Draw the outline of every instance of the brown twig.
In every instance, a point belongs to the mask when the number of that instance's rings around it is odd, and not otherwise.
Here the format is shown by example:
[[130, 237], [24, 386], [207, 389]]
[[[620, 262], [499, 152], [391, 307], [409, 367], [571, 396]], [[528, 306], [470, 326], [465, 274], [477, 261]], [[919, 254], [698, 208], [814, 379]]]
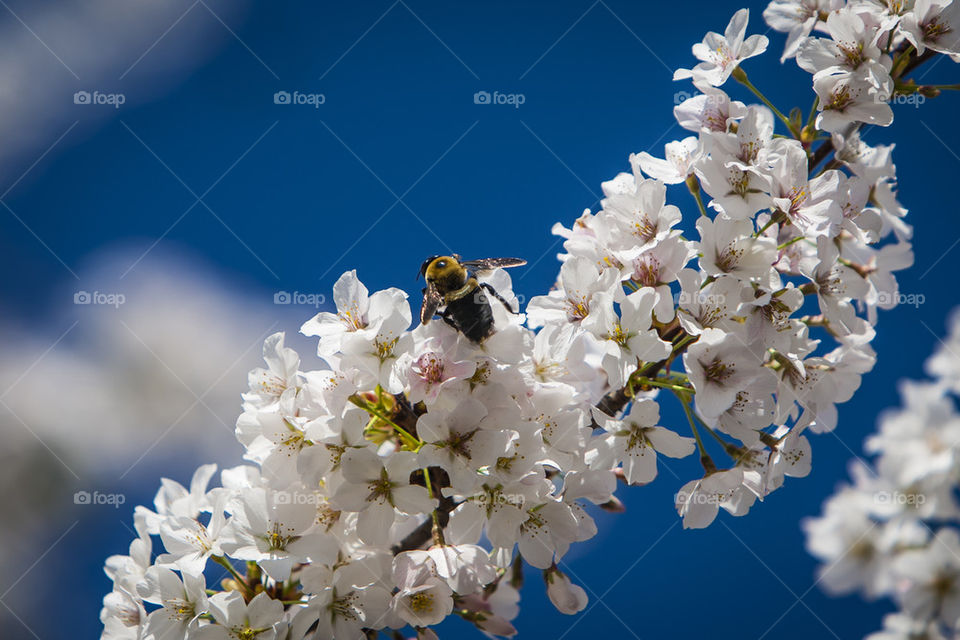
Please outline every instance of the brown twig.
[[[433, 518], [428, 518], [404, 538], [396, 545], [391, 548], [394, 555], [404, 552], [423, 548], [428, 543], [432, 540]], [[450, 513], [462, 502], [458, 502], [449, 497], [440, 495], [439, 500], [439, 504], [436, 512], [438, 516], [439, 523], [441, 527], [446, 527], [448, 523]]]

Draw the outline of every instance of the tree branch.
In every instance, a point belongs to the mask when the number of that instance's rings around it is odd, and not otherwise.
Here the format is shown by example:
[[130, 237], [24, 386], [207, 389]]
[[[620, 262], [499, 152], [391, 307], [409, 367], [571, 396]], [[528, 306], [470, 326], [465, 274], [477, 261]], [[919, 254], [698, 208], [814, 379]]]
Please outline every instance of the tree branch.
[[[398, 543], [391, 548], [395, 556], [401, 552], [422, 549], [432, 538], [433, 519], [429, 517]], [[436, 512], [438, 516], [439, 523], [441, 527], [446, 527], [449, 520], [449, 515], [460, 503], [451, 498], [440, 495], [439, 500], [439, 504]]]

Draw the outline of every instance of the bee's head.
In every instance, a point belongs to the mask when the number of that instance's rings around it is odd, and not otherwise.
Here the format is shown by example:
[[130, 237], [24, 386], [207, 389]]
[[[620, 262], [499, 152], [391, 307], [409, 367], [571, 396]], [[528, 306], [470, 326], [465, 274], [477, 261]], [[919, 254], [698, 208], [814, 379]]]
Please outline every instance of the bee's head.
[[460, 258], [455, 254], [451, 256], [432, 256], [424, 261], [420, 269], [420, 275], [424, 275], [426, 282], [434, 282], [444, 280], [448, 280], [465, 272], [464, 267], [460, 263]]
[[422, 276], [426, 277], [427, 268], [428, 269], [432, 262], [443, 256], [434, 255], [427, 258], [422, 264], [418, 273], [417, 278]]

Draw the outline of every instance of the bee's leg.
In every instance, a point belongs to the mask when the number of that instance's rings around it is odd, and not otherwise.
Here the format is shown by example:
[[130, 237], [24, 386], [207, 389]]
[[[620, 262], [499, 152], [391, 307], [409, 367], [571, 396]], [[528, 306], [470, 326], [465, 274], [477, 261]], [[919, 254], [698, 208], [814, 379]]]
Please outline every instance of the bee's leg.
[[477, 280], [471, 276], [462, 287], [458, 289], [446, 294], [445, 299], [446, 304], [462, 298], [472, 293], [479, 286]]
[[519, 312], [514, 311], [510, 304], [488, 283], [482, 283], [479, 285], [487, 290], [498, 300], [499, 300], [508, 311], [513, 314], [517, 314]]

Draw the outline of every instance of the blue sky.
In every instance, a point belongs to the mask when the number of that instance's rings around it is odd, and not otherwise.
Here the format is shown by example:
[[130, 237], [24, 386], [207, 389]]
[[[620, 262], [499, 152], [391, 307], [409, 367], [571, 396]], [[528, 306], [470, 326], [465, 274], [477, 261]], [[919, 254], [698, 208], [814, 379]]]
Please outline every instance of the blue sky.
[[[689, 47], [708, 30], [721, 31], [738, 4], [705, 2], [696, 6], [611, 0], [542, 3], [510, 1], [444, 3], [380, 0], [362, 3], [262, 2], [221, 18], [218, 3], [182, 4], [186, 13], [142, 60], [176, 54], [177, 31], [205, 28], [217, 33], [218, 49], [159, 93], [145, 90], [135, 73], [93, 86], [55, 63], [49, 68], [66, 104], [77, 90], [126, 93], [122, 106], [70, 104], [64, 126], [25, 160], [9, 168], [0, 216], [0, 247], [8, 273], [0, 282], [0, 307], [10, 321], [58, 333], [69, 323], [57, 309], [74, 290], [122, 291], [130, 264], [90, 281], [79, 275], [95, 256], [120, 247], [134, 256], [175, 249], [207, 264], [225, 283], [269, 304], [276, 290], [327, 294], [341, 272], [354, 267], [371, 290], [395, 285], [417, 295], [416, 272], [424, 256], [454, 251], [468, 257], [525, 256], [531, 265], [514, 273], [515, 289], [528, 298], [546, 290], [556, 277], [558, 240], [548, 232], [554, 221], [570, 222], [600, 199], [600, 183], [628, 169], [627, 154], [647, 150], [661, 156], [664, 143], [687, 135], [673, 121], [672, 108], [692, 87], [671, 81], [671, 70], [694, 63]], [[816, 563], [805, 554], [799, 525], [846, 476], [846, 466], [873, 427], [879, 410], [896, 402], [896, 381], [922, 375], [922, 363], [944, 332], [945, 315], [958, 301], [954, 283], [960, 228], [952, 191], [959, 167], [956, 96], [945, 95], [920, 106], [897, 105], [893, 127], [869, 131], [868, 143], [895, 143], [901, 199], [915, 228], [916, 265], [900, 277], [902, 293], [924, 295], [925, 303], [882, 314], [875, 344], [880, 360], [854, 399], [842, 407], [838, 432], [813, 438], [814, 472], [808, 479], [792, 481], [743, 519], [722, 515], [708, 531], [682, 532], [671, 503], [680, 482], [664, 469], [657, 484], [622, 492], [627, 514], [598, 516], [601, 534], [570, 552], [565, 569], [587, 589], [593, 603], [582, 617], [563, 617], [546, 601], [539, 576], [530, 573], [517, 626], [523, 637], [559, 637], [575, 622], [569, 637], [606, 633], [642, 638], [715, 636], [753, 638], [859, 637], [879, 627], [884, 605], [828, 598], [814, 585]], [[99, 569], [105, 556], [125, 550], [130, 533], [86, 518], [38, 569], [76, 569], [57, 579], [44, 608], [63, 611], [56, 619], [33, 612], [27, 619], [41, 638], [67, 637], [61, 621], [71, 620], [70, 636], [89, 637], [98, 632], [99, 601], [110, 585]], [[808, 109], [813, 97], [808, 74], [778, 61], [784, 35], [770, 32], [771, 52], [745, 64], [751, 79], [784, 111], [795, 105]], [[134, 502], [148, 500], [157, 486], [155, 479], [144, 485], [121, 486], [130, 499], [119, 515], [129, 520]], [[945, 61], [919, 73], [927, 83], [957, 82], [954, 64]], [[523, 104], [475, 104], [474, 93], [522, 95]], [[274, 94], [323, 95], [323, 104], [275, 104]], [[760, 15], [765, 3], [751, 1], [751, 33], [768, 31]], [[696, 207], [685, 191], [671, 189], [672, 201], [693, 217]], [[665, 397], [663, 423], [682, 425], [682, 412]], [[681, 478], [693, 477], [695, 460], [669, 463]], [[190, 469], [153, 469], [187, 481]], [[61, 140], [17, 182], [39, 155], [65, 131]], [[6, 29], [23, 27], [0, 11]], [[230, 318], [209, 318], [211, 333]], [[300, 323], [284, 319], [283, 329], [294, 334]], [[749, 102], [748, 93], [730, 85], [732, 95]], [[170, 25], [157, 23], [152, 42]], [[466, 628], [452, 622], [448, 636]], [[49, 105], [35, 105], [40, 119]]]

